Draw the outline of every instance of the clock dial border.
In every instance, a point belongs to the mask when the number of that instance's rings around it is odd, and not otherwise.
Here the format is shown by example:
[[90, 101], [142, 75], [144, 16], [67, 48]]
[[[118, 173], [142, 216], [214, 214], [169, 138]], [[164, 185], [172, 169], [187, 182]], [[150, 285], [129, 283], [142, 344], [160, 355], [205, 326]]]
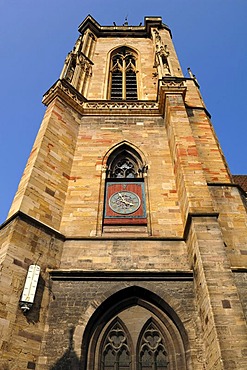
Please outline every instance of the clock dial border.
[[[135, 192], [127, 190], [122, 190], [116, 192], [111, 195], [108, 202], [111, 209], [113, 211], [119, 214], [124, 215], [128, 215], [132, 214], [138, 210], [141, 205], [141, 200], [139, 196]], [[114, 201], [115, 199], [115, 203], [114, 205]]]
[[[106, 184], [105, 207], [104, 212], [104, 222], [117, 220], [119, 221], [124, 220], [128, 221], [132, 220], [138, 223], [141, 222], [146, 222], [146, 206], [145, 201], [144, 182], [142, 181], [122, 182], [124, 181], [108, 181]], [[140, 205], [137, 209], [130, 213], [119, 213], [113, 210], [112, 209], [109, 204], [109, 200], [113, 194], [124, 192], [125, 191], [130, 192], [135, 194], [139, 197], [140, 201]]]

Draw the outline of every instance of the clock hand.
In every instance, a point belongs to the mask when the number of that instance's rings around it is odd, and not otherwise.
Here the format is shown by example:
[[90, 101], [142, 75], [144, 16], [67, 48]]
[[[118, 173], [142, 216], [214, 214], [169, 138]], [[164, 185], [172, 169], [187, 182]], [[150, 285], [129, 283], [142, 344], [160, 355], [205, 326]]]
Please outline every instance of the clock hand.
[[118, 194], [123, 202], [126, 204], [127, 204], [131, 206], [135, 205], [134, 204], [129, 202], [125, 200], [121, 193], [118, 193]]
[[124, 200], [124, 203], [127, 205], [133, 206], [134, 204]]
[[124, 199], [121, 193], [118, 193], [118, 194], [121, 198], [123, 200]]

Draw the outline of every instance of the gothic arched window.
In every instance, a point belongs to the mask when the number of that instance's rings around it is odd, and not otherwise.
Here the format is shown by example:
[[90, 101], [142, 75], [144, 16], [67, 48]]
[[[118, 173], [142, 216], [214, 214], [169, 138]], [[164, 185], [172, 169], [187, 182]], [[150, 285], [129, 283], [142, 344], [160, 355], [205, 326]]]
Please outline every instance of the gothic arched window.
[[168, 370], [169, 368], [168, 354], [165, 345], [165, 340], [160, 330], [153, 319], [149, 319], [140, 332], [139, 338], [136, 345], [133, 346], [133, 337], [131, 340], [131, 333], [118, 316], [109, 326], [104, 335], [99, 353], [100, 370]]
[[137, 177], [137, 173], [135, 164], [130, 158], [122, 157], [124, 158], [119, 158], [117, 162], [115, 164], [112, 170], [112, 174], [111, 172], [112, 177], [117, 178], [133, 178]]
[[101, 365], [100, 370], [131, 370], [131, 351], [127, 335], [126, 330], [118, 319], [108, 328], [105, 337], [101, 350], [101, 357], [100, 361]]
[[126, 145], [124, 145], [119, 148], [109, 157], [108, 162], [108, 170], [107, 177], [110, 178], [143, 178], [144, 167], [141, 158], [136, 151]]
[[146, 226], [147, 222], [146, 213], [145, 190], [144, 185], [144, 174], [148, 167], [144, 165], [140, 156], [134, 149], [126, 144], [123, 144], [116, 149], [109, 157], [107, 163], [107, 172], [106, 185], [105, 202], [104, 225], [116, 225], [141, 224]]
[[139, 340], [139, 347], [137, 351], [138, 360], [139, 366], [138, 370], [164, 370], [168, 369], [168, 362], [167, 358], [168, 358], [163, 336], [157, 325], [155, 325], [153, 321], [147, 323], [143, 330], [141, 336]]
[[133, 50], [129, 48], [125, 47], [121, 47], [113, 52], [110, 63], [110, 98], [112, 100], [137, 100], [137, 83], [136, 72], [137, 74], [136, 63], [137, 57]]

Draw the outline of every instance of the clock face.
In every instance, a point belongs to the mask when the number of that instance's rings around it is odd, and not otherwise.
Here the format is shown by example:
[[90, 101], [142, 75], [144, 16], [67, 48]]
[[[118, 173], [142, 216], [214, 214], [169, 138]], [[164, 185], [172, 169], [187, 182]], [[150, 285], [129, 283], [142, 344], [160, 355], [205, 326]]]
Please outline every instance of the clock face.
[[141, 201], [139, 197], [136, 193], [129, 191], [120, 191], [113, 194], [112, 194], [109, 200], [109, 207], [115, 212], [119, 214], [124, 214], [122, 215], [130, 214], [136, 211], [140, 207], [141, 203]]

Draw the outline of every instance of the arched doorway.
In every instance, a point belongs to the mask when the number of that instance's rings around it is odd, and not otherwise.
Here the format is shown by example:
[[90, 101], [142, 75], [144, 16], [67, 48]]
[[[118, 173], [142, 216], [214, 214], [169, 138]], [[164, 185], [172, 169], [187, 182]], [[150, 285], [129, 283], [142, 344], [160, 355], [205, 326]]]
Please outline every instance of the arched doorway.
[[187, 336], [184, 328], [179, 318], [168, 304], [155, 294], [143, 288], [137, 286], [133, 286], [122, 290], [114, 294], [103, 303], [96, 311], [89, 321], [84, 334], [82, 346], [82, 359], [83, 369], [88, 370], [188, 370], [186, 355], [188, 344]]

